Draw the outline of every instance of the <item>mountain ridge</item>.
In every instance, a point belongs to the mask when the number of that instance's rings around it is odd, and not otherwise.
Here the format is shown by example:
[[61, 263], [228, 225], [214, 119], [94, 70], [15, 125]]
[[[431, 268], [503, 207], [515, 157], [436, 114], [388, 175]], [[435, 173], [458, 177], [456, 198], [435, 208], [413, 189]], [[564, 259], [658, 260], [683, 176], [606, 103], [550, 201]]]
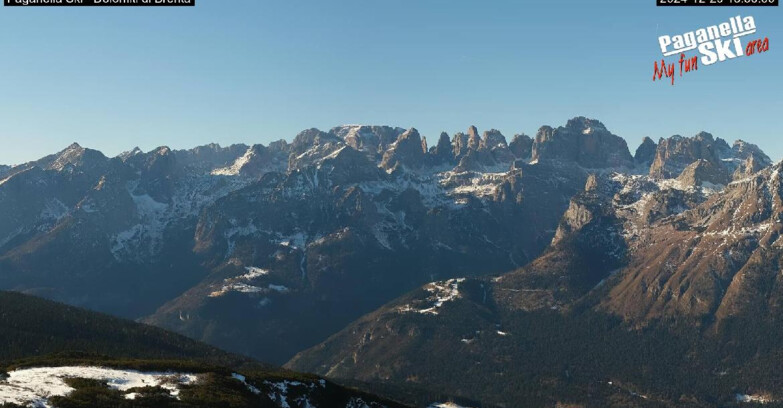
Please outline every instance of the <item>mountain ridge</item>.
[[625, 141], [596, 120], [577, 116], [558, 128], [543, 126], [535, 138], [517, 134], [510, 142], [496, 129], [481, 133], [474, 126], [452, 136], [443, 133], [431, 147], [416, 130], [382, 126], [338, 126], [327, 132], [312, 128], [301, 132], [290, 142], [280, 141], [264, 145], [203, 146], [184, 151], [161, 147], [146, 153], [137, 148], [111, 159], [75, 145], [44, 159], [10, 169], [0, 189], [0, 267], [0, 288], [19, 290], [159, 325], [237, 352], [280, 363], [340, 330], [343, 326], [422, 284], [443, 279], [500, 274], [529, 264], [545, 252], [557, 235], [582, 227], [578, 223], [561, 225], [563, 213], [585, 214], [589, 200], [577, 205], [571, 198], [584, 191], [591, 173], [603, 177], [613, 172], [632, 175], [640, 186], [658, 191], [662, 199], [650, 201], [641, 219], [648, 223], [704, 200], [702, 192], [654, 187], [656, 183], [693, 184], [708, 190], [717, 181], [740, 179], [770, 160], [755, 145], [737, 141], [734, 146], [705, 135], [694, 137], [709, 142], [711, 164], [692, 168], [679, 181], [646, 179], [655, 155], [661, 167], [675, 169], [687, 160], [706, 157], [690, 154], [681, 137], [662, 144], [644, 140], [648, 153], [632, 156]]

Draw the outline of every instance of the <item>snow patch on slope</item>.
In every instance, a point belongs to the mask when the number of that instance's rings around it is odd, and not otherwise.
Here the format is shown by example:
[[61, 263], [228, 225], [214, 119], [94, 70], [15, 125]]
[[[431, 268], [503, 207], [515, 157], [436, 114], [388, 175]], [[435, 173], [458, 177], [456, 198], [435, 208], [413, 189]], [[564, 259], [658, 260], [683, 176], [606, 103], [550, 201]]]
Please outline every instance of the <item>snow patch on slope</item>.
[[416, 303], [423, 303], [429, 307], [422, 309], [410, 304], [399, 307], [398, 311], [403, 313], [408, 312], [437, 315], [439, 310], [445, 303], [450, 302], [460, 297], [459, 284], [465, 281], [465, 278], [451, 279], [445, 281], [429, 283], [423, 288], [431, 294], [422, 302]]
[[240, 374], [236, 373], [232, 373], [232, 378], [233, 378], [243, 383], [248, 389], [252, 393], [257, 395], [261, 394], [261, 390], [251, 384], [247, 382], [246, 377]]
[[735, 398], [737, 402], [746, 403], [755, 403], [764, 404], [776, 401], [767, 396], [760, 395], [756, 395], [736, 394]]
[[268, 294], [274, 292], [284, 294], [290, 291], [286, 286], [271, 283], [264, 285], [259, 285], [253, 282], [258, 279], [270, 275], [268, 270], [256, 267], [245, 267], [247, 273], [235, 277], [224, 279], [220, 285], [219, 289], [213, 290], [208, 296], [214, 298], [220, 297], [228, 293], [233, 292], [252, 294]]
[[220, 297], [228, 293], [233, 292], [245, 293], [249, 294], [253, 293], [268, 294], [274, 292], [285, 294], [289, 292], [288, 288], [282, 285], [269, 284], [265, 287], [255, 286], [239, 282], [233, 282], [224, 285], [218, 290], [211, 292], [208, 296], [213, 298]]
[[249, 266], [251, 267], [244, 267], [247, 273], [239, 277], [243, 279], [250, 280], [263, 276], [268, 275], [269, 271], [265, 269]]
[[465, 173], [456, 173], [450, 171], [438, 174], [441, 178], [439, 184], [445, 188], [447, 196], [454, 197], [469, 195], [479, 198], [491, 197], [508, 174], [507, 172], [493, 173], [492, 172], [484, 173], [471, 172]]
[[428, 408], [469, 408], [457, 404], [452, 402], [444, 402], [442, 403], [435, 403], [431, 404]]
[[230, 166], [213, 170], [210, 174], [217, 176], [236, 176], [240, 174], [242, 168], [252, 159], [255, 154], [251, 146], [245, 153], [244, 155], [240, 157]]
[[121, 391], [126, 391], [132, 388], [159, 386], [169, 391], [172, 396], [178, 397], [180, 385], [194, 384], [198, 379], [197, 375], [180, 373], [145, 372], [97, 367], [46, 367], [21, 369], [10, 372], [8, 378], [0, 381], [0, 403], [10, 403], [40, 407], [50, 407], [48, 400], [53, 396], [67, 396], [73, 389], [64, 382], [66, 378], [80, 378], [106, 381], [109, 387]]
[[[297, 381], [290, 381], [289, 380], [276, 382], [266, 381], [264, 383], [269, 389], [268, 397], [279, 406], [282, 408], [301, 407], [306, 408], [314, 407], [307, 396], [312, 391], [318, 388], [325, 388], [326, 382], [322, 380], [317, 383], [305, 383]], [[292, 389], [297, 389], [295, 393], [302, 396], [290, 400], [289, 393]]]

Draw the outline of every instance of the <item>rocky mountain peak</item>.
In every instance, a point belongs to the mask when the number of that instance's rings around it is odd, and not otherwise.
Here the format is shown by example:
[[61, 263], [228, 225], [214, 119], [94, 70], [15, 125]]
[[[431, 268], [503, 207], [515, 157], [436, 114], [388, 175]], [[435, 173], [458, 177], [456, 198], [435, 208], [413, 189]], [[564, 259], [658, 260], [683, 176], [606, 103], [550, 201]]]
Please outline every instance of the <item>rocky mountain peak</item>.
[[421, 142], [422, 137], [416, 128], [411, 128], [399, 135], [396, 142], [400, 143], [404, 143], [410, 140], [410, 141]]
[[507, 143], [505, 138], [500, 131], [494, 129], [490, 129], [492, 130], [485, 131], [479, 145], [479, 149], [492, 149], [496, 147], [503, 146], [507, 147]]
[[339, 126], [329, 131], [345, 141], [346, 144], [356, 150], [365, 152], [375, 156], [380, 156], [386, 151], [391, 144], [395, 142], [404, 129], [394, 127], [384, 126], [350, 125]]
[[467, 135], [461, 132], [458, 132], [454, 134], [452, 141], [453, 154], [455, 158], [459, 159], [463, 155], [467, 153]]
[[552, 140], [553, 135], [555, 129], [548, 125], [544, 125], [539, 128], [536, 134], [534, 141], [534, 143], [538, 144], [542, 144]]
[[446, 132], [442, 132], [440, 136], [436, 145], [432, 148], [430, 152], [436, 164], [446, 163], [453, 162], [454, 156], [453, 147], [449, 136]]
[[368, 181], [376, 181], [382, 178], [382, 170], [377, 165], [366, 153], [347, 147], [338, 150], [323, 159], [319, 164], [319, 168], [323, 170], [315, 173], [312, 177], [321, 179], [313, 183], [328, 185], [348, 185]]
[[294, 139], [291, 144], [292, 153], [297, 154], [301, 154], [303, 153], [312, 147], [320, 145], [324, 145], [330, 143], [342, 143], [342, 140], [333, 134], [324, 132], [314, 128], [301, 131]]
[[474, 125], [470, 125], [467, 131], [468, 138], [477, 138], [479, 137], [479, 133], [477, 127]]
[[225, 147], [215, 143], [210, 144], [187, 150], [176, 150], [174, 153], [180, 165], [187, 167], [192, 171], [210, 171], [214, 169], [229, 166], [249, 150], [249, 146], [242, 144], [235, 144]]
[[735, 141], [731, 147], [722, 139], [717, 138], [715, 144], [719, 156], [729, 172], [733, 174], [733, 178], [736, 180], [744, 178], [772, 164], [771, 159], [756, 145], [740, 140]]
[[149, 152], [153, 155], [160, 156], [165, 156], [170, 155], [172, 151], [171, 150], [168, 146], [161, 146]]
[[126, 151], [118, 155], [118, 158], [123, 161], [126, 161], [130, 158], [145, 153], [137, 146], [132, 149], [133, 150], [127, 151]]
[[732, 155], [732, 149], [724, 139], [719, 137], [715, 139], [715, 148], [718, 155], [721, 159], [730, 158]]
[[650, 176], [657, 179], [672, 178], [678, 176], [686, 167], [700, 159], [706, 160], [716, 166], [723, 166], [717, 153], [714, 139], [710, 133], [702, 132], [690, 138], [688, 138], [676, 135], [666, 139], [661, 139], [656, 150], [656, 154], [650, 169]]
[[710, 133], [705, 131], [701, 131], [695, 135], [694, 139], [703, 141], [711, 143], [715, 143], [715, 139], [713, 135]]
[[633, 167], [633, 158], [630, 154], [625, 140], [609, 132], [602, 123], [596, 120], [579, 117], [568, 121], [565, 127], [554, 128], [547, 126], [541, 127], [536, 136], [532, 151], [532, 160], [557, 160], [576, 163], [587, 168], [628, 167]]
[[634, 156], [634, 161], [639, 165], [650, 166], [655, 157], [656, 152], [657, 148], [657, 144], [650, 138], [645, 136], [641, 144], [637, 149]]
[[533, 139], [528, 136], [524, 134], [516, 134], [511, 141], [508, 146], [513, 155], [518, 159], [529, 159], [532, 153]]
[[700, 159], [687, 166], [677, 178], [682, 184], [689, 186], [701, 186], [705, 183], [710, 183], [714, 185], [726, 185], [730, 180], [728, 172], [725, 167], [710, 161], [704, 159]]
[[749, 177], [767, 167], [769, 164], [758, 158], [754, 155], [751, 155], [739, 164], [735, 170], [732, 176], [733, 180], [740, 180]]
[[71, 166], [76, 167], [80, 166], [85, 167], [89, 167], [104, 163], [108, 160], [102, 153], [96, 150], [88, 149], [84, 148], [77, 143], [73, 143], [65, 149], [51, 157], [51, 160], [44, 159], [42, 163], [37, 163], [47, 170], [54, 170], [61, 171]]
[[268, 147], [270, 150], [277, 151], [282, 151], [287, 150], [290, 146], [286, 140], [282, 139], [275, 141], [269, 143]]
[[324, 132], [314, 128], [300, 132], [290, 145], [290, 154], [288, 158], [288, 171], [292, 171], [315, 163], [321, 160], [325, 157], [346, 146], [345, 142], [334, 134]]
[[603, 123], [597, 120], [584, 117], [577, 117], [567, 121], [565, 128], [574, 131], [581, 132], [585, 134], [593, 133], [591, 132], [595, 131], [607, 131], [607, 130]]
[[149, 182], [152, 186], [144, 187], [151, 191], [155, 191], [159, 190], [170, 191], [171, 187], [169, 177], [179, 169], [177, 157], [167, 146], [162, 146], [153, 150], [144, 156], [146, 160], [143, 165], [142, 172], [145, 176], [141, 186]]
[[474, 126], [470, 126], [468, 130], [468, 136], [467, 145], [468, 149], [473, 150], [478, 150], [480, 145], [481, 141], [477, 128]]
[[458, 160], [463, 156], [467, 154], [469, 150], [468, 143], [469, 136], [462, 132], [457, 132], [454, 136], [452, 141], [454, 157]]
[[600, 190], [611, 190], [610, 181], [591, 173], [587, 179], [584, 191], [576, 194], [570, 201], [569, 206], [561, 219], [552, 241], [551, 249], [561, 248], [563, 254], [581, 257], [583, 262], [576, 262], [575, 268], [566, 268], [558, 279], [567, 279], [568, 284], [574, 292], [585, 292], [596, 285], [598, 281], [605, 278], [607, 273], [621, 265], [621, 260], [625, 254], [625, 243], [618, 232], [620, 225], [607, 195]]
[[390, 170], [400, 165], [410, 168], [416, 168], [421, 167], [424, 163], [424, 158], [426, 153], [426, 149], [423, 144], [423, 141], [419, 133], [414, 127], [399, 136], [396, 141], [384, 155], [381, 164], [384, 169]]
[[598, 179], [596, 175], [594, 174], [590, 174], [587, 179], [585, 186], [585, 191], [587, 192], [596, 191], [598, 188]]
[[80, 157], [84, 153], [86, 149], [85, 149], [80, 145], [78, 143], [74, 142], [60, 152], [56, 154], [55, 162], [60, 161], [69, 161]]
[[734, 156], [735, 157], [742, 160], [746, 160], [751, 157], [755, 159], [761, 167], [765, 167], [771, 165], [772, 161], [757, 145], [740, 140], [736, 140], [732, 145], [731, 150]]
[[455, 168], [455, 171], [459, 172], [480, 171], [484, 170], [485, 161], [486, 161], [485, 157], [477, 150], [470, 149], [465, 155], [461, 157], [458, 164]]
[[288, 155], [287, 145], [283, 140], [283, 143], [273, 142], [268, 148], [262, 144], [257, 144], [247, 148], [244, 153], [227, 166], [215, 169], [210, 173], [214, 175], [234, 176], [239, 175], [259, 178], [268, 172], [278, 172], [285, 171]]

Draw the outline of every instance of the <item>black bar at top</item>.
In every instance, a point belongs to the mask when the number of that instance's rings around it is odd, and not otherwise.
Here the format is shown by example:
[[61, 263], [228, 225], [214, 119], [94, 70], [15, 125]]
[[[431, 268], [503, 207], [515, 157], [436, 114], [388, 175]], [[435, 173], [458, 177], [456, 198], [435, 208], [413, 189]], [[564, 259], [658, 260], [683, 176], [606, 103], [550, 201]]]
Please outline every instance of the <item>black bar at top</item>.
[[759, 6], [779, 6], [779, 0], [655, 0], [657, 6], [703, 6], [707, 7], [734, 6], [750, 7]]
[[176, 6], [195, 6], [196, 0], [2, 0], [4, 6], [13, 7], [67, 7], [90, 6], [121, 7], [125, 7], [138, 6], [142, 7], [161, 6], [167, 7]]

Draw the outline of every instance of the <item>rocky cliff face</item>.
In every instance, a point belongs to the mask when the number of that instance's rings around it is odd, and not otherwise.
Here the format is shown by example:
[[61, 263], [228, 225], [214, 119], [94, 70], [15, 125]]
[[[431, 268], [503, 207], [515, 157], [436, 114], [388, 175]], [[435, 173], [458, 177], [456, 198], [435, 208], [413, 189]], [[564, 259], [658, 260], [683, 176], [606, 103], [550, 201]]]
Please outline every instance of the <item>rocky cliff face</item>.
[[771, 165], [773, 163], [770, 159], [757, 145], [740, 140], [736, 140], [732, 146], [731, 152], [727, 154], [725, 158], [735, 158], [743, 160], [753, 157], [764, 167]]
[[512, 153], [516, 158], [521, 159], [530, 159], [532, 154], [533, 139], [528, 136], [523, 134], [516, 134], [513, 138], [509, 144], [509, 148]]
[[[690, 138], [678, 136], [662, 139], [656, 150], [649, 172], [650, 176], [659, 179], [679, 177], [687, 183], [697, 182], [694, 178], [694, 170], [701, 174], [695, 178], [702, 178], [706, 181], [718, 184], [725, 184], [732, 179], [737, 180], [745, 178], [772, 164], [771, 160], [755, 145], [739, 140], [731, 147], [721, 138], [714, 139], [710, 133], [702, 132]], [[653, 146], [648, 143], [645, 149], [649, 150]]]
[[399, 166], [403, 166], [409, 169], [414, 169], [419, 168], [427, 164], [424, 156], [428, 153], [426, 146], [417, 130], [413, 128], [401, 134], [390, 148], [383, 156], [381, 166], [389, 172]]
[[385, 126], [344, 126], [334, 128], [329, 132], [344, 140], [347, 145], [358, 151], [366, 152], [370, 157], [376, 160], [380, 158], [404, 131], [404, 129]]
[[532, 157], [533, 161], [550, 160], [562, 160], [573, 161], [586, 168], [633, 167], [633, 159], [630, 154], [626, 143], [623, 139], [610, 133], [601, 122], [581, 117], [569, 120], [565, 127], [553, 128], [545, 126], [538, 130], [532, 149]]
[[[487, 131], [479, 138], [478, 131], [474, 126], [470, 126], [467, 134], [457, 133], [454, 137], [452, 144], [453, 158], [458, 162], [457, 171], [487, 171], [492, 170], [499, 171], [507, 169], [516, 159], [529, 159], [529, 147], [525, 147], [524, 138], [519, 138], [514, 146], [516, 153], [510, 149], [505, 137], [502, 133], [494, 129]], [[445, 149], [439, 149], [442, 153]]]
[[467, 150], [478, 150], [481, 142], [479, 132], [475, 126], [471, 126], [468, 128], [467, 139]]
[[700, 159], [687, 166], [677, 178], [677, 180], [689, 186], [700, 186], [705, 183], [709, 183], [715, 185], [726, 185], [731, 180], [726, 168], [704, 159]]
[[772, 165], [771, 159], [756, 145], [745, 142], [741, 140], [736, 140], [730, 151], [723, 157], [724, 161], [727, 165], [729, 172], [733, 172], [733, 178], [736, 180], [741, 180], [757, 172], [766, 167]]
[[710, 133], [702, 132], [691, 138], [686, 138], [678, 135], [663, 139], [659, 142], [653, 162], [650, 169], [650, 176], [660, 179], [677, 177], [687, 166], [697, 160], [704, 160], [715, 166], [722, 166], [716, 147], [714, 138]]
[[436, 145], [430, 151], [434, 164], [438, 165], [443, 164], [454, 164], [455, 160], [454, 149], [447, 133], [442, 132]]
[[656, 154], [657, 148], [657, 144], [653, 140], [648, 137], [644, 137], [642, 143], [637, 149], [634, 156], [634, 160], [637, 165], [648, 167], [651, 166]]

